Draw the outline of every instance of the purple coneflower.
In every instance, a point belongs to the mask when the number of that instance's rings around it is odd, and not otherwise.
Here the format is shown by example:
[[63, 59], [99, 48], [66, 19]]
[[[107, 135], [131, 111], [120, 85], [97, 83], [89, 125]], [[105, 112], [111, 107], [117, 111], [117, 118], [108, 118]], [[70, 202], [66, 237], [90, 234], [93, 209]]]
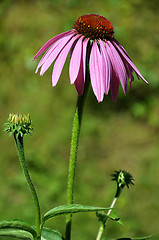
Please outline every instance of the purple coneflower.
[[70, 50], [70, 64], [69, 68], [70, 84], [74, 83], [79, 96], [83, 94], [85, 84], [86, 62], [87, 48], [90, 47], [89, 64], [89, 69], [91, 84], [95, 95], [99, 103], [103, 100], [104, 94], [108, 94], [110, 88], [113, 101], [115, 102], [117, 98], [119, 87], [119, 80], [121, 84], [125, 95], [127, 91], [127, 78], [129, 79], [130, 85], [133, 80], [133, 71], [136, 73], [137, 77], [148, 83], [143, 77], [131, 60], [126, 51], [114, 37], [114, 29], [110, 21], [103, 17], [94, 14], [80, 16], [77, 21], [76, 21], [72, 30], [62, 33], [49, 40], [38, 52], [33, 59], [34, 60], [46, 50], [47, 50], [37, 66], [36, 74], [41, 66], [40, 76], [44, 74], [51, 64], [55, 61], [52, 76], [52, 85], [56, 86], [63, 68], [67, 56]]

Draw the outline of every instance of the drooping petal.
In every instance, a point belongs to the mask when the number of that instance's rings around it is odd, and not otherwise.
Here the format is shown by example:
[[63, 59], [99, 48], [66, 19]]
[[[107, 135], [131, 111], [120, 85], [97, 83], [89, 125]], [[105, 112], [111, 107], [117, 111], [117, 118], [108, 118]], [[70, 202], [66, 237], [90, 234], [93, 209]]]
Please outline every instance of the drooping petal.
[[76, 41], [79, 37], [79, 35], [77, 35], [73, 37], [65, 46], [61, 51], [58, 56], [55, 62], [52, 74], [52, 85], [55, 86], [56, 86], [56, 85], [58, 81], [62, 70], [65, 62], [66, 60], [66, 58], [71, 47], [75, 40]]
[[50, 55], [54, 50], [56, 47], [62, 43], [62, 45], [65, 38], [66, 37], [68, 37], [66, 36], [62, 38], [61, 38], [54, 43], [45, 53], [41, 59], [38, 65], [35, 73], [37, 73], [39, 69], [46, 61]]
[[70, 62], [69, 71], [70, 81], [72, 85], [75, 81], [78, 75], [79, 70], [81, 61], [82, 53], [82, 43], [84, 36], [80, 37], [75, 46], [72, 53]]
[[79, 70], [78, 75], [75, 82], [74, 82], [76, 89], [77, 92], [80, 97], [82, 94], [83, 94], [85, 82], [84, 80], [83, 65], [83, 58], [81, 58], [80, 66]]
[[107, 42], [110, 47], [111, 51], [113, 56], [114, 66], [116, 69], [116, 71], [120, 80], [124, 93], [126, 96], [127, 88], [127, 76], [126, 69], [121, 57], [120, 56], [118, 52], [111, 42], [109, 41]]
[[102, 68], [103, 82], [104, 92], [106, 89], [106, 83], [107, 79], [106, 78], [107, 64], [105, 53], [106, 51], [103, 41], [100, 39], [98, 41], [100, 48], [101, 55], [102, 59]]
[[105, 46], [105, 42], [101, 40], [98, 40], [98, 41], [100, 45], [101, 53], [102, 57], [103, 71], [103, 84], [105, 91], [104, 89], [105, 94], [108, 94], [110, 86], [110, 81], [112, 74], [112, 68], [110, 60], [108, 55], [107, 50]]
[[131, 60], [131, 59], [124, 47], [114, 38], [113, 38], [110, 40], [114, 43], [115, 41], [118, 45], [124, 52], [130, 60]]
[[49, 47], [51, 48], [47, 50], [43, 56], [38, 64], [37, 68], [36, 69], [35, 73], [37, 73], [39, 69], [48, 57], [55, 47], [55, 43], [52, 47]]
[[82, 55], [81, 59], [79, 72], [76, 80], [74, 83], [78, 94], [80, 97], [83, 93], [85, 84], [85, 78], [86, 62], [86, 56], [87, 46], [89, 39], [85, 39], [82, 44]]
[[113, 41], [113, 43], [125, 59], [132, 68], [136, 73], [144, 82], [148, 84], [148, 83], [144, 78], [136, 67], [130, 59], [125, 52], [127, 51], [125, 50], [124, 52], [123, 47], [121, 48], [119, 44], [118, 45], [116, 41]]
[[76, 34], [77, 32], [73, 29], [74, 30], [67, 31], [60, 34], [54, 37], [44, 44], [40, 49], [35, 56], [34, 55], [33, 61], [39, 56], [48, 48], [55, 42], [61, 38], [69, 34], [73, 34], [72, 33]]
[[53, 44], [53, 47], [52, 45], [53, 50], [52, 51], [47, 58], [43, 64], [41, 68], [40, 75], [43, 75], [45, 72], [50, 66], [55, 59], [63, 48], [65, 48], [65, 47], [69, 41], [72, 37], [72, 35], [68, 35], [64, 37], [55, 43], [55, 49]]
[[118, 94], [119, 90], [119, 79], [116, 75], [114, 70], [112, 73], [112, 75], [110, 87], [112, 99], [114, 103], [117, 101]]
[[90, 75], [92, 87], [95, 95], [99, 103], [100, 102], [103, 100], [104, 94], [103, 78], [102, 73], [102, 58], [96, 41], [93, 41], [93, 43], [90, 56], [90, 66], [89, 64], [90, 70]]
[[84, 81], [85, 82], [86, 68], [86, 59], [87, 47], [89, 39], [88, 38], [84, 40], [83, 43], [82, 55], [83, 61], [83, 71], [84, 77], [83, 75]]
[[128, 77], [130, 85], [130, 91], [131, 89], [131, 82], [134, 81], [134, 77], [132, 73], [133, 71], [133, 70], [130, 65], [129, 65], [125, 59], [122, 60], [124, 61], [126, 68]]
[[110, 81], [110, 88], [113, 102], [116, 102], [118, 94], [119, 88], [119, 79], [116, 68], [114, 64], [113, 57], [111, 50], [108, 44], [106, 44], [106, 48], [111, 62], [112, 68], [112, 73]]
[[108, 69], [106, 73], [107, 75], [107, 79], [106, 83], [108, 83], [106, 85], [105, 94], [108, 94], [110, 87], [110, 83], [112, 76], [112, 70], [113, 72], [112, 67], [111, 61], [108, 55], [107, 56], [106, 60], [107, 62], [107, 69]]
[[[126, 70], [130, 85], [130, 91], [131, 89], [131, 82], [134, 81], [133, 70], [133, 68], [131, 66], [126, 60], [123, 56], [118, 50], [117, 47], [116, 49], [120, 55], [120, 56], [122, 59], [125, 66]], [[126, 51], [120, 44], [117, 40], [113, 38], [112, 41], [113, 39], [112, 43], [114, 43], [114, 41], [118, 43], [119, 45], [123, 50], [129, 59], [131, 60], [130, 57], [129, 57], [127, 52]]]

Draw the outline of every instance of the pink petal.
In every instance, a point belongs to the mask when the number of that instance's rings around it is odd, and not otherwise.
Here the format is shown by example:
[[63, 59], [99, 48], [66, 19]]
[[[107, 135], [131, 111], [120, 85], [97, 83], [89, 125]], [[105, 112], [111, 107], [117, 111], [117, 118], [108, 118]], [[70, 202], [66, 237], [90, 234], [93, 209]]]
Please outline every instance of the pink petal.
[[110, 59], [111, 61], [112, 69], [112, 73], [110, 81], [110, 88], [113, 102], [116, 102], [118, 94], [119, 88], [119, 78], [116, 70], [116, 66], [114, 65], [113, 56], [110, 48], [108, 44], [106, 44], [106, 48]]
[[105, 92], [105, 94], [108, 94], [110, 86], [110, 81], [112, 74], [112, 68], [110, 60], [106, 49], [105, 44], [102, 40], [98, 40], [98, 41], [100, 45], [101, 53], [102, 57], [103, 71], [103, 81]]
[[76, 31], [74, 29], [73, 30], [67, 31], [60, 34], [54, 37], [44, 44], [34, 57], [33, 60], [33, 61], [40, 55], [49, 47], [55, 42], [59, 39], [69, 34], [74, 33], [75, 35]]
[[94, 93], [97, 98], [98, 102], [101, 102], [103, 100], [104, 94], [103, 78], [102, 73], [102, 58], [96, 41], [94, 41], [92, 47], [90, 57], [90, 66], [89, 64], [90, 70], [90, 74], [91, 82]]
[[120, 56], [116, 49], [110, 41], [107, 42], [110, 47], [113, 57], [112, 59], [114, 62], [114, 66], [116, 69], [116, 71], [120, 80], [121, 84], [125, 94], [126, 96], [127, 88], [127, 76], [126, 69], [121, 57]]
[[53, 47], [55, 47], [55, 43], [52, 47], [50, 47], [51, 48], [46, 51], [48, 52], [45, 52], [45, 53], [41, 59], [36, 69], [35, 73], [37, 73], [39, 69], [48, 57], [53, 50], [54, 48]]
[[83, 93], [85, 84], [84, 78], [83, 67], [83, 59], [81, 58], [80, 66], [79, 70], [78, 75], [75, 82], [74, 82], [76, 89], [77, 92], [80, 97]]
[[82, 47], [82, 55], [81, 59], [79, 72], [76, 80], [75, 83], [74, 83], [78, 94], [80, 97], [83, 93], [85, 84], [85, 77], [86, 61], [86, 54], [87, 46], [89, 39], [85, 39], [83, 42]]
[[66, 60], [66, 58], [71, 47], [75, 40], [76, 41], [79, 37], [79, 35], [77, 35], [71, 39], [65, 46], [61, 51], [56, 60], [54, 66], [52, 74], [52, 85], [55, 86], [56, 86], [56, 85], [58, 81], [62, 70], [65, 62]]
[[115, 103], [117, 99], [119, 90], [119, 79], [116, 75], [114, 71], [112, 73], [111, 83], [110, 88], [113, 102]]
[[79, 70], [80, 66], [81, 59], [82, 55], [82, 41], [84, 37], [83, 35], [82, 37], [80, 37], [75, 46], [72, 53], [71, 57], [69, 70], [70, 80], [70, 81], [72, 85], [75, 81], [78, 75]]
[[[50, 55], [51, 53], [52, 55], [52, 53], [58, 45], [63, 46], [65, 42], [65, 39], [69, 36], [63, 36], [65, 37], [61, 38], [54, 43], [45, 53], [41, 59], [38, 65], [35, 73], [37, 73], [39, 69], [47, 60]], [[43, 75], [42, 73], [41, 75]], [[53, 60], [52, 61], [53, 63]]]
[[[72, 39], [72, 35], [67, 35], [69, 36], [65, 36], [61, 39], [56, 42], [51, 48], [53, 48], [52, 52], [50, 54], [46, 60], [45, 61], [42, 67], [41, 68], [40, 75], [43, 75], [45, 72], [50, 66], [55, 59], [63, 48], [65, 47], [70, 39], [71, 37]], [[55, 49], [54, 47], [55, 44]]]
[[130, 91], [131, 89], [131, 82], [134, 81], [134, 77], [132, 73], [132, 71], [133, 71], [131, 67], [126, 61], [124, 58], [125, 61], [124, 61], [126, 68], [129, 81], [130, 85]]
[[83, 70], [84, 78], [83, 76], [84, 79], [84, 83], [85, 81], [86, 67], [86, 60], [87, 46], [89, 39], [88, 38], [84, 40], [83, 43]]
[[128, 63], [133, 69], [136, 73], [144, 82], [148, 84], [148, 83], [144, 78], [136, 67], [130, 59], [125, 52], [127, 52], [123, 50], [124, 48], [117, 44], [116, 41], [113, 41], [113, 43], [125, 59]]
[[113, 42], [117, 43], [117, 44], [124, 52], [130, 60], [131, 60], [131, 59], [128, 54], [126, 50], [124, 48], [116, 39], [112, 38], [111, 41], [111, 42], [115, 43]]

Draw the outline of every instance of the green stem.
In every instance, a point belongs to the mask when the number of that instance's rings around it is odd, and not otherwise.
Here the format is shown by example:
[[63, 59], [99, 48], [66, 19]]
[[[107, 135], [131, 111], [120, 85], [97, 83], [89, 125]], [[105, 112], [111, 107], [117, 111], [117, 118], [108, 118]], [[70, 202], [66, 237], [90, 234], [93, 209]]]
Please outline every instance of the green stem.
[[[107, 218], [105, 222], [102, 222], [101, 220], [99, 230], [97, 235], [96, 240], [100, 240], [101, 238], [103, 233], [106, 226], [106, 222], [107, 222], [109, 218]], [[114, 206], [118, 198], [119, 197], [115, 197], [112, 202], [110, 208], [107, 213], [107, 216], [109, 216], [112, 210], [112, 209]]]
[[29, 187], [30, 191], [31, 191], [34, 203], [36, 216], [36, 223], [37, 239], [40, 239], [41, 231], [40, 229], [41, 219], [40, 207], [38, 197], [34, 186], [30, 176], [28, 170], [27, 164], [25, 159], [23, 143], [23, 137], [20, 136], [20, 134], [14, 134], [14, 136], [18, 153], [18, 154], [20, 161], [21, 166], [25, 177]]
[[[114, 198], [111, 204], [110, 208], [107, 213], [107, 216], [109, 216], [118, 198], [119, 197], [114, 197]], [[108, 219], [107, 220], [108, 222]]]
[[[76, 163], [78, 147], [80, 133], [82, 118], [83, 111], [85, 100], [88, 90], [90, 82], [89, 65], [89, 60], [91, 48], [91, 44], [89, 42], [87, 46], [86, 61], [86, 68], [85, 85], [84, 90], [82, 96], [78, 96], [77, 101], [74, 118], [72, 132], [72, 136], [70, 154], [69, 166], [68, 181], [68, 191], [67, 204], [73, 204], [74, 196], [74, 191], [75, 173]], [[70, 240], [71, 238], [72, 215], [73, 214], [68, 214], [66, 218], [66, 219], [65, 240]]]
[[[81, 125], [82, 119], [83, 110], [86, 96], [88, 91], [90, 79], [89, 78], [89, 74], [87, 71], [86, 78], [86, 79], [84, 91], [82, 96], [78, 96], [77, 101], [74, 118], [72, 133], [72, 137], [70, 155], [69, 169], [68, 180], [68, 193], [67, 204], [73, 204], [74, 195], [74, 191], [75, 173], [76, 163], [78, 147], [80, 132]], [[65, 238], [66, 240], [70, 240], [71, 238], [71, 232], [72, 218], [72, 214], [68, 214], [66, 218], [66, 227]]]
[[102, 222], [100, 222], [100, 226], [96, 240], [100, 240], [102, 236], [105, 226], [106, 225]]

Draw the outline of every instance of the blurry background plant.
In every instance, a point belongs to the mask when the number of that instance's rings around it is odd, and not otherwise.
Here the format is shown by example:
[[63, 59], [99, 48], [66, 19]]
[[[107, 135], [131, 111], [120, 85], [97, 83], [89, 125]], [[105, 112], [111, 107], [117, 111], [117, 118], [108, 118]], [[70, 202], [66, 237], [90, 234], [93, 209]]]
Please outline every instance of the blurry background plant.
[[[135, 187], [128, 191], [124, 191], [117, 205], [119, 215], [126, 226], [108, 224], [107, 234], [111, 237], [122, 236], [137, 236], [148, 235], [157, 231], [159, 219], [158, 213], [159, 185], [159, 106], [159, 67], [158, 53], [159, 47], [158, 38], [159, 8], [157, 0], [150, 1], [136, 0], [131, 1], [123, 0], [101, 0], [95, 1], [59, 0], [36, 0], [32, 1], [24, 0], [1, 0], [0, 5], [0, 19], [1, 23], [0, 32], [0, 121], [0, 182], [1, 186], [0, 199], [0, 219], [22, 218], [30, 222], [34, 222], [32, 214], [32, 200], [24, 185], [24, 181], [17, 158], [16, 150], [12, 141], [2, 133], [3, 129], [3, 124], [6, 120], [9, 112], [30, 112], [34, 126], [33, 138], [25, 139], [26, 156], [32, 178], [35, 183], [40, 199], [41, 207], [46, 211], [55, 206], [66, 203], [67, 183], [66, 185], [72, 123], [75, 103], [77, 95], [74, 86], [69, 86], [68, 65], [64, 70], [56, 88], [51, 88], [51, 69], [41, 78], [34, 74], [38, 61], [32, 62], [32, 58], [40, 47], [48, 40], [59, 33], [71, 29], [77, 18], [84, 14], [93, 13], [102, 15], [110, 20], [114, 26], [116, 39], [125, 47], [136, 66], [150, 83], [149, 87], [136, 79], [132, 86], [131, 92], [125, 97], [121, 89], [117, 102], [113, 105], [110, 94], [102, 103], [98, 104], [91, 90], [89, 91], [85, 108], [78, 155], [75, 201], [81, 204], [107, 206], [111, 203], [114, 192], [114, 185], [109, 176], [112, 170], [122, 168], [131, 172], [135, 180]], [[93, 239], [97, 232], [98, 228], [97, 218], [93, 214], [74, 215], [72, 239]], [[48, 226], [63, 232], [65, 217], [58, 217], [54, 223], [48, 221]]]

